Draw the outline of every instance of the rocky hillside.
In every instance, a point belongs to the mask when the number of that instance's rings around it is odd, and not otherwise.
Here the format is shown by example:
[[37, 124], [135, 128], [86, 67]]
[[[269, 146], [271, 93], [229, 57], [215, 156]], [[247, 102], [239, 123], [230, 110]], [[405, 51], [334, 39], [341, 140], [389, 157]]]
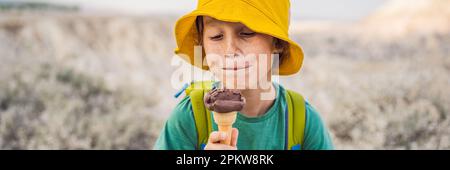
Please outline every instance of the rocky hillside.
[[0, 106], [0, 148], [5, 149], [111, 149], [150, 149], [163, 123], [162, 119], [166, 117], [176, 101], [172, 97], [173, 91], [165, 73], [171, 73], [170, 60], [172, 55], [173, 41], [170, 41], [172, 23], [170, 17], [137, 17], [85, 14], [68, 12], [22, 11], [5, 11], [0, 13]]
[[393, 0], [386, 3], [386, 4], [374, 13], [365, 19], [364, 23], [367, 29], [392, 36], [407, 34], [428, 34], [432, 33], [437, 34], [446, 34], [450, 32], [450, 1], [446, 0]]

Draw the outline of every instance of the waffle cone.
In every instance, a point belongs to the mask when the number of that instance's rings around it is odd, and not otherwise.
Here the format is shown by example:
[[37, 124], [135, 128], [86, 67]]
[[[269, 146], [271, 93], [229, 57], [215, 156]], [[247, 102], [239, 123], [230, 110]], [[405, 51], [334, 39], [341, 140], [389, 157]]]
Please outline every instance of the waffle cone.
[[223, 144], [230, 145], [231, 145], [231, 138], [232, 126], [236, 119], [237, 112], [235, 111], [231, 112], [225, 113], [220, 113], [214, 112], [213, 115], [215, 123], [218, 125], [218, 129], [220, 132], [224, 132], [228, 135], [227, 136], [226, 140], [220, 142]]

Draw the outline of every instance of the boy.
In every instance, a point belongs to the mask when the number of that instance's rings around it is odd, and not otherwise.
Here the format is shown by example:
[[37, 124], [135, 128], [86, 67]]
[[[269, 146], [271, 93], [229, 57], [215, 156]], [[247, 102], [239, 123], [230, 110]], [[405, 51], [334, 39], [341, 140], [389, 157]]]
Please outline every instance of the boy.
[[[256, 149], [261, 150], [302, 149], [334, 149], [333, 144], [326, 128], [317, 112], [308, 102], [297, 103], [304, 107], [305, 121], [301, 142], [297, 147], [287, 146], [288, 137], [287, 130], [288, 107], [287, 90], [281, 85], [271, 80], [272, 73], [283, 75], [291, 75], [299, 71], [303, 60], [303, 53], [301, 47], [288, 38], [290, 1], [284, 0], [199, 0], [197, 9], [177, 21], [175, 31], [178, 47], [177, 54], [181, 54], [193, 65], [210, 71], [219, 79], [218, 86], [234, 89], [240, 89], [246, 103], [244, 107], [238, 114], [231, 137], [231, 146], [219, 143], [226, 138], [226, 133], [217, 132], [217, 125], [213, 123], [212, 128], [213, 132], [208, 135], [208, 139], [203, 147], [198, 147], [199, 139], [198, 127], [195, 122], [191, 96], [187, 96], [176, 106], [156, 142], [154, 149], [185, 150], [201, 149], [210, 150], [235, 150], [239, 149], [250, 150]], [[195, 45], [200, 45], [205, 55], [201, 56], [202, 65], [196, 65], [193, 49]], [[253, 82], [257, 86], [252, 86]]]

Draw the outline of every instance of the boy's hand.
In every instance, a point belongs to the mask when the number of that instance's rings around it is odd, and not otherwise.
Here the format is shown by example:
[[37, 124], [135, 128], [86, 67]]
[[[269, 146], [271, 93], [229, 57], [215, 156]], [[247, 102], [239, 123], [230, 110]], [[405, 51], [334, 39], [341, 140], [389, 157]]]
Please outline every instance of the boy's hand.
[[236, 144], [237, 146], [238, 130], [235, 128], [232, 129], [231, 142], [231, 146], [226, 145], [224, 144], [220, 144], [220, 141], [224, 140], [227, 138], [227, 134], [225, 132], [221, 132], [215, 131], [210, 134], [208, 142], [204, 149], [207, 150], [237, 150]]

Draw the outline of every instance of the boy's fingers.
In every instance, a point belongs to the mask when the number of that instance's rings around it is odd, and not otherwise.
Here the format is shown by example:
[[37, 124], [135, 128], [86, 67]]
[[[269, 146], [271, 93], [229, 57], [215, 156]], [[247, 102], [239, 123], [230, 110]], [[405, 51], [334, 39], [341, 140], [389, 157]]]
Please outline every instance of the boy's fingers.
[[237, 150], [237, 148], [235, 147], [230, 146], [221, 144], [220, 148], [222, 148], [219, 150]]
[[216, 131], [215, 131], [211, 133], [208, 140], [209, 143], [217, 143], [219, 140], [220, 142], [219, 137], [219, 133]]
[[237, 150], [237, 148], [235, 147], [230, 146], [222, 144], [219, 144], [212, 143], [208, 144], [205, 148], [205, 150]]
[[231, 138], [231, 145], [232, 147], [236, 147], [237, 145], [238, 136], [239, 132], [238, 129], [234, 128], [232, 129]]
[[211, 133], [209, 137], [209, 143], [217, 143], [221, 141], [221, 140], [225, 140], [226, 138], [226, 133], [222, 132], [215, 131]]
[[208, 144], [206, 145], [205, 150], [237, 150], [236, 146], [237, 144], [238, 130], [235, 128], [233, 128], [231, 134], [231, 146], [220, 144], [220, 141], [224, 140], [227, 138], [227, 134], [224, 132], [215, 131], [211, 133], [208, 140]]

